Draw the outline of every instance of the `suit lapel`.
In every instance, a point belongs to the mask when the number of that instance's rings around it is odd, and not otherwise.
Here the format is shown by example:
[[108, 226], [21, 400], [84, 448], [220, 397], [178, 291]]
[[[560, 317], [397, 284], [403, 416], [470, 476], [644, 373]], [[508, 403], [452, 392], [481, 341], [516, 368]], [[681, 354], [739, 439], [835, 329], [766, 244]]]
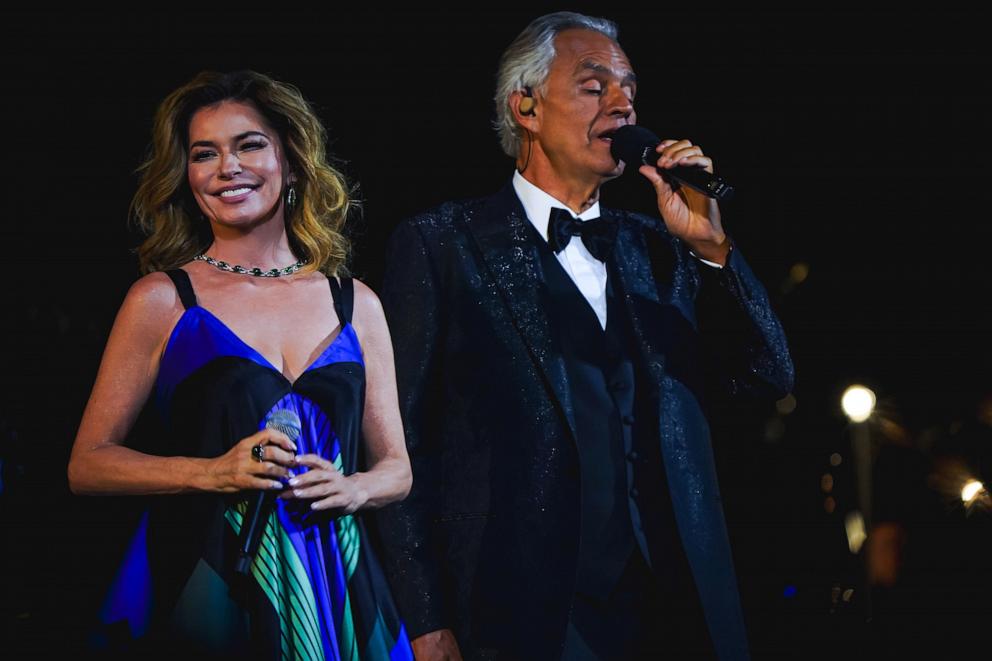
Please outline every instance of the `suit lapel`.
[[560, 406], [573, 437], [575, 433], [574, 411], [563, 357], [552, 335], [548, 318], [539, 298], [543, 280], [540, 259], [527, 227], [528, 220], [512, 186], [508, 184], [472, 216], [466, 219], [467, 226], [497, 287], [499, 295], [511, 314], [514, 325], [525, 343], [532, 358], [542, 373], [550, 390]]
[[644, 329], [646, 320], [650, 318], [650, 308], [657, 308], [660, 304], [660, 296], [651, 268], [646, 246], [642, 235], [634, 231], [621, 212], [601, 207], [601, 216], [619, 225], [613, 256], [614, 269], [610, 269], [610, 278], [615, 276], [614, 290], [623, 300], [624, 309], [630, 320], [638, 346], [650, 357], [654, 357], [664, 362], [664, 356]]

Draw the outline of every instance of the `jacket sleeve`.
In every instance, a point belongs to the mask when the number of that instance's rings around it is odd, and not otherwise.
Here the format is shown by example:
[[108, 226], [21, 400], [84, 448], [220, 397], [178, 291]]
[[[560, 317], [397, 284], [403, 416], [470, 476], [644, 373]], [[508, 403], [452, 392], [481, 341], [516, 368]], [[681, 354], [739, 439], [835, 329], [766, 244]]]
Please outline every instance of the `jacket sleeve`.
[[686, 261], [699, 272], [696, 305], [698, 322], [703, 341], [703, 350], [711, 377], [716, 379], [722, 389], [731, 395], [750, 394], [761, 397], [779, 398], [789, 393], [794, 386], [794, 368], [783, 329], [771, 306], [765, 289], [746, 263], [739, 249], [734, 246], [725, 265], [721, 270], [704, 264], [689, 256]]
[[433, 538], [434, 524], [439, 512], [441, 447], [438, 422], [439, 398], [442, 391], [438, 358], [440, 292], [428, 248], [423, 235], [414, 223], [407, 221], [400, 225], [390, 240], [381, 297], [394, 345], [399, 402], [413, 474], [413, 484], [408, 497], [377, 512], [376, 520], [382, 545], [383, 564], [390, 582], [394, 597], [411, 639], [428, 632], [451, 627], [446, 621], [441, 588], [438, 545]]

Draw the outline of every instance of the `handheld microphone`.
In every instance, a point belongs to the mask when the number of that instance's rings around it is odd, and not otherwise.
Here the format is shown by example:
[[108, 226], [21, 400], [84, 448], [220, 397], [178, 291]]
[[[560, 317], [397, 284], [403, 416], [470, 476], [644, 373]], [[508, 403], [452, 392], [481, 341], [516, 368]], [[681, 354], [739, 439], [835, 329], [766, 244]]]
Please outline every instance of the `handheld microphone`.
[[[259, 491], [249, 502], [242, 523], [239, 539], [238, 557], [235, 563], [235, 572], [242, 575], [248, 575], [256, 554], [277, 494], [271, 491]], [[275, 409], [264, 424], [267, 429], [274, 429], [283, 433], [295, 444], [301, 433], [301, 421], [296, 413], [287, 409]]]
[[[623, 161], [630, 167], [639, 167], [643, 165], [656, 166], [659, 156], [655, 149], [662, 140], [648, 129], [635, 125], [624, 125], [611, 135], [611, 154], [616, 161]], [[672, 179], [717, 200], [729, 200], [732, 196], [735, 190], [721, 178], [700, 167], [686, 166], [676, 166], [670, 169], [659, 169], [659, 174], [668, 181]]]

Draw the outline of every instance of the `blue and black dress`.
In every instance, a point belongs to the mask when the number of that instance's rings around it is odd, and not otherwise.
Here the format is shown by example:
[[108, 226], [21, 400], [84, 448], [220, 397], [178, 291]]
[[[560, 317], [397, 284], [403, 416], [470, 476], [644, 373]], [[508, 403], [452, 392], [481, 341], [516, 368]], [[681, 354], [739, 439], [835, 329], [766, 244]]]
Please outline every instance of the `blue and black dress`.
[[[307, 501], [277, 499], [248, 579], [233, 572], [247, 499], [245, 493], [230, 495], [202, 494], [160, 497], [151, 506], [101, 616], [107, 622], [126, 617], [135, 633], [147, 632], [156, 649], [224, 657], [316, 659], [413, 659], [409, 643], [360, 516], [312, 512]], [[354, 297], [352, 280], [327, 278], [341, 327], [338, 336], [293, 383], [207, 309], [199, 306], [185, 270], [168, 271], [186, 308], [164, 349], [155, 394], [167, 434], [158, 454], [201, 457], [220, 456], [241, 439], [263, 429], [272, 414], [285, 409], [299, 416], [302, 431], [296, 442], [299, 454], [314, 453], [331, 460], [346, 476], [362, 466], [360, 437], [365, 391], [365, 372], [360, 342], [350, 322]]]

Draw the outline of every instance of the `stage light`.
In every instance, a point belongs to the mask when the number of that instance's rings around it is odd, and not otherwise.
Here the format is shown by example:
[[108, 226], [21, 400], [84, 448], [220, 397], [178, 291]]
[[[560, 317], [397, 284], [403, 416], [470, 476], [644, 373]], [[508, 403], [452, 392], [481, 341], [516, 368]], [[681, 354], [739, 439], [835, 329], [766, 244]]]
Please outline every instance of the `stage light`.
[[802, 262], [798, 262], [791, 267], [789, 273], [789, 277], [795, 284], [800, 284], [806, 280], [809, 274], [809, 264]]
[[852, 385], [845, 390], [841, 399], [841, 405], [845, 414], [852, 422], [859, 423], [866, 421], [871, 415], [874, 409], [876, 400], [875, 395], [870, 389], [860, 385]]
[[971, 503], [983, 493], [985, 489], [983, 483], [977, 480], [972, 479], [967, 481], [961, 490], [961, 499], [966, 505]]
[[781, 291], [785, 294], [791, 293], [809, 277], [809, 264], [802, 262], [798, 262], [791, 267], [787, 276], [783, 281], [781, 285]]
[[830, 455], [829, 460], [830, 465], [835, 467], [839, 466], [842, 462], [843, 458], [839, 453], [834, 453]]
[[791, 413], [795, 410], [797, 403], [795, 396], [790, 393], [776, 402], [776, 410], [783, 415], [787, 415]]
[[860, 512], [855, 511], [847, 514], [844, 521], [850, 553], [857, 554], [862, 546], [867, 539], [867, 533], [864, 518]]

